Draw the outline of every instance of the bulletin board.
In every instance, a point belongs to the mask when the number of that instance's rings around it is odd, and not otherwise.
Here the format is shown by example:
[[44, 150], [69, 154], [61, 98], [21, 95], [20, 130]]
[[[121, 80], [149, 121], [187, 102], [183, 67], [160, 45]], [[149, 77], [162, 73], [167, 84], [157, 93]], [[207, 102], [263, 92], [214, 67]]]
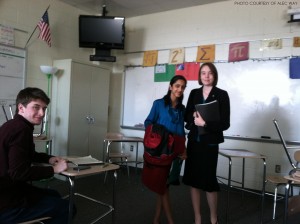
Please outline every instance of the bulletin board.
[[[283, 135], [286, 140], [300, 142], [300, 120], [299, 116], [300, 106], [300, 79], [289, 79], [289, 60], [287, 59], [278, 60], [254, 61], [250, 60], [241, 62], [229, 63], [215, 63], [219, 73], [219, 79], [217, 87], [221, 88], [227, 91], [230, 97], [231, 115], [231, 126], [224, 134], [227, 136], [231, 136], [251, 138], [261, 138], [261, 136], [268, 136], [272, 139], [277, 139], [279, 138], [273, 123], [273, 118], [277, 119]], [[154, 67], [127, 67], [125, 71], [124, 89], [123, 120], [123, 127], [141, 127], [149, 112], [155, 99], [161, 98], [167, 93], [169, 82], [154, 82]], [[189, 94], [192, 89], [200, 87], [197, 81], [188, 81], [187, 87], [184, 94], [184, 104], [186, 104]]]
[[15, 100], [17, 95], [20, 90], [24, 88], [25, 84], [26, 60], [26, 49], [17, 48], [12, 46], [0, 45], [0, 107], [1, 105], [0, 112], [0, 126], [6, 121], [6, 117], [3, 110], [5, 110], [9, 120], [11, 119], [10, 108], [15, 112]]

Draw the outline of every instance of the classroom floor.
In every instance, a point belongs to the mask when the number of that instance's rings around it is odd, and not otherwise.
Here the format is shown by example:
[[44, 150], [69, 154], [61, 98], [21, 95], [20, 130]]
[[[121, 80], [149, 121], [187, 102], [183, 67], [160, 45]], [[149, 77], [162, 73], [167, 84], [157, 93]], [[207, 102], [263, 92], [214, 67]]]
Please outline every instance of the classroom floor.
[[[117, 182], [115, 186], [116, 199], [115, 220], [115, 224], [151, 224], [155, 206], [156, 198], [155, 194], [148, 190], [142, 185], [139, 171], [137, 177], [134, 170], [130, 171], [132, 172], [129, 180], [125, 171], [119, 169]], [[230, 194], [229, 224], [255, 224], [260, 223], [261, 206], [261, 200], [259, 196], [253, 194], [245, 193], [243, 198], [241, 192], [233, 189]], [[103, 184], [104, 174], [82, 178], [76, 180], [76, 191], [108, 203], [112, 203], [112, 195], [113, 177], [111, 172], [108, 176], [106, 184]], [[174, 218], [176, 224], [193, 224], [193, 212], [190, 197], [189, 188], [182, 184], [179, 186], [171, 186], [170, 193], [172, 207]], [[82, 224], [89, 223], [95, 219], [100, 213], [106, 211], [104, 207], [100, 207], [80, 197], [76, 197], [76, 201], [77, 213], [73, 221], [74, 224]], [[264, 223], [269, 224], [276, 224], [283, 223], [283, 201], [278, 203], [277, 213], [278, 217], [275, 221], [271, 221], [272, 213], [272, 198], [268, 196], [265, 201]], [[226, 223], [226, 205], [227, 191], [225, 186], [221, 185], [221, 191], [219, 194], [219, 203], [218, 210], [220, 224]], [[62, 195], [68, 195], [68, 183], [64, 181], [53, 178], [48, 183], [48, 187], [58, 190]], [[202, 214], [203, 224], [209, 224], [209, 211], [205, 196], [204, 194], [202, 200]], [[112, 224], [112, 214], [97, 222], [103, 224]], [[294, 216], [289, 219], [289, 224], [300, 224], [300, 216]], [[39, 182], [34, 183], [42, 187], [47, 185], [46, 182]], [[167, 223], [166, 218], [162, 215], [161, 224]]]

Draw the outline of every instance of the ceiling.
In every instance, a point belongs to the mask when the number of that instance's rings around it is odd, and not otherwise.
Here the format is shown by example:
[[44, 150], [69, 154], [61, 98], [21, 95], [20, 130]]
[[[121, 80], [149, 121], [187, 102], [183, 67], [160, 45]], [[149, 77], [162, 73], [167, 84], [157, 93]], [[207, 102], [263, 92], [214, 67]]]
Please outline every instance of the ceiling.
[[117, 16], [132, 17], [161, 12], [164, 11], [179, 9], [184, 8], [206, 4], [224, 1], [226, 0], [58, 0], [60, 1], [85, 11], [91, 14], [103, 14], [104, 9], [106, 9], [106, 16]]

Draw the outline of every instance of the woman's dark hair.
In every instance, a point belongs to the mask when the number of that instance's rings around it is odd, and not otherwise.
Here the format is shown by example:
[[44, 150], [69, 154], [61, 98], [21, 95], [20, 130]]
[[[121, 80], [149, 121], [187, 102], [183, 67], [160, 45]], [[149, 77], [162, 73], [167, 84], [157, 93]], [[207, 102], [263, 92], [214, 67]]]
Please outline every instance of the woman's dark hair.
[[26, 107], [31, 101], [36, 100], [40, 100], [47, 104], [47, 106], [50, 102], [50, 100], [49, 98], [44, 91], [38, 88], [32, 87], [27, 87], [19, 92], [16, 99], [16, 114], [18, 114], [18, 105], [21, 104]]
[[208, 66], [210, 69], [213, 75], [214, 79], [213, 86], [216, 86], [218, 82], [218, 72], [214, 64], [209, 62], [205, 63], [203, 63], [200, 67], [198, 75], [198, 81], [199, 85], [203, 85], [202, 81], [201, 80], [201, 71], [204, 66]]
[[[175, 82], [179, 80], [183, 80], [185, 83], [186, 86], [187, 82], [187, 81], [185, 77], [181, 75], [175, 75], [170, 81], [168, 88], [168, 92], [167, 93], [163, 98], [164, 100], [165, 106], [170, 105], [171, 101], [171, 96], [170, 98], [171, 92], [171, 91], [169, 87], [170, 86], [172, 86]], [[182, 95], [179, 99], [178, 97], [178, 101], [177, 108], [178, 108], [182, 106], [182, 103], [184, 95], [182, 93]]]

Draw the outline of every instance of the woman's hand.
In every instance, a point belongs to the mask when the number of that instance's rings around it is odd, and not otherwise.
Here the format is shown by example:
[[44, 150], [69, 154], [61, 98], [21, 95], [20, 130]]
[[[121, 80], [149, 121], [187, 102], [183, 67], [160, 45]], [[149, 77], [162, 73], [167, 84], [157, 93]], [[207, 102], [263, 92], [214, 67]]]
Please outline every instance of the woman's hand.
[[187, 156], [186, 148], [183, 153], [178, 156], [181, 160], [186, 160]]
[[194, 121], [195, 125], [199, 126], [203, 126], [202, 127], [206, 124], [205, 122], [198, 111], [195, 111], [193, 117], [194, 115]]

